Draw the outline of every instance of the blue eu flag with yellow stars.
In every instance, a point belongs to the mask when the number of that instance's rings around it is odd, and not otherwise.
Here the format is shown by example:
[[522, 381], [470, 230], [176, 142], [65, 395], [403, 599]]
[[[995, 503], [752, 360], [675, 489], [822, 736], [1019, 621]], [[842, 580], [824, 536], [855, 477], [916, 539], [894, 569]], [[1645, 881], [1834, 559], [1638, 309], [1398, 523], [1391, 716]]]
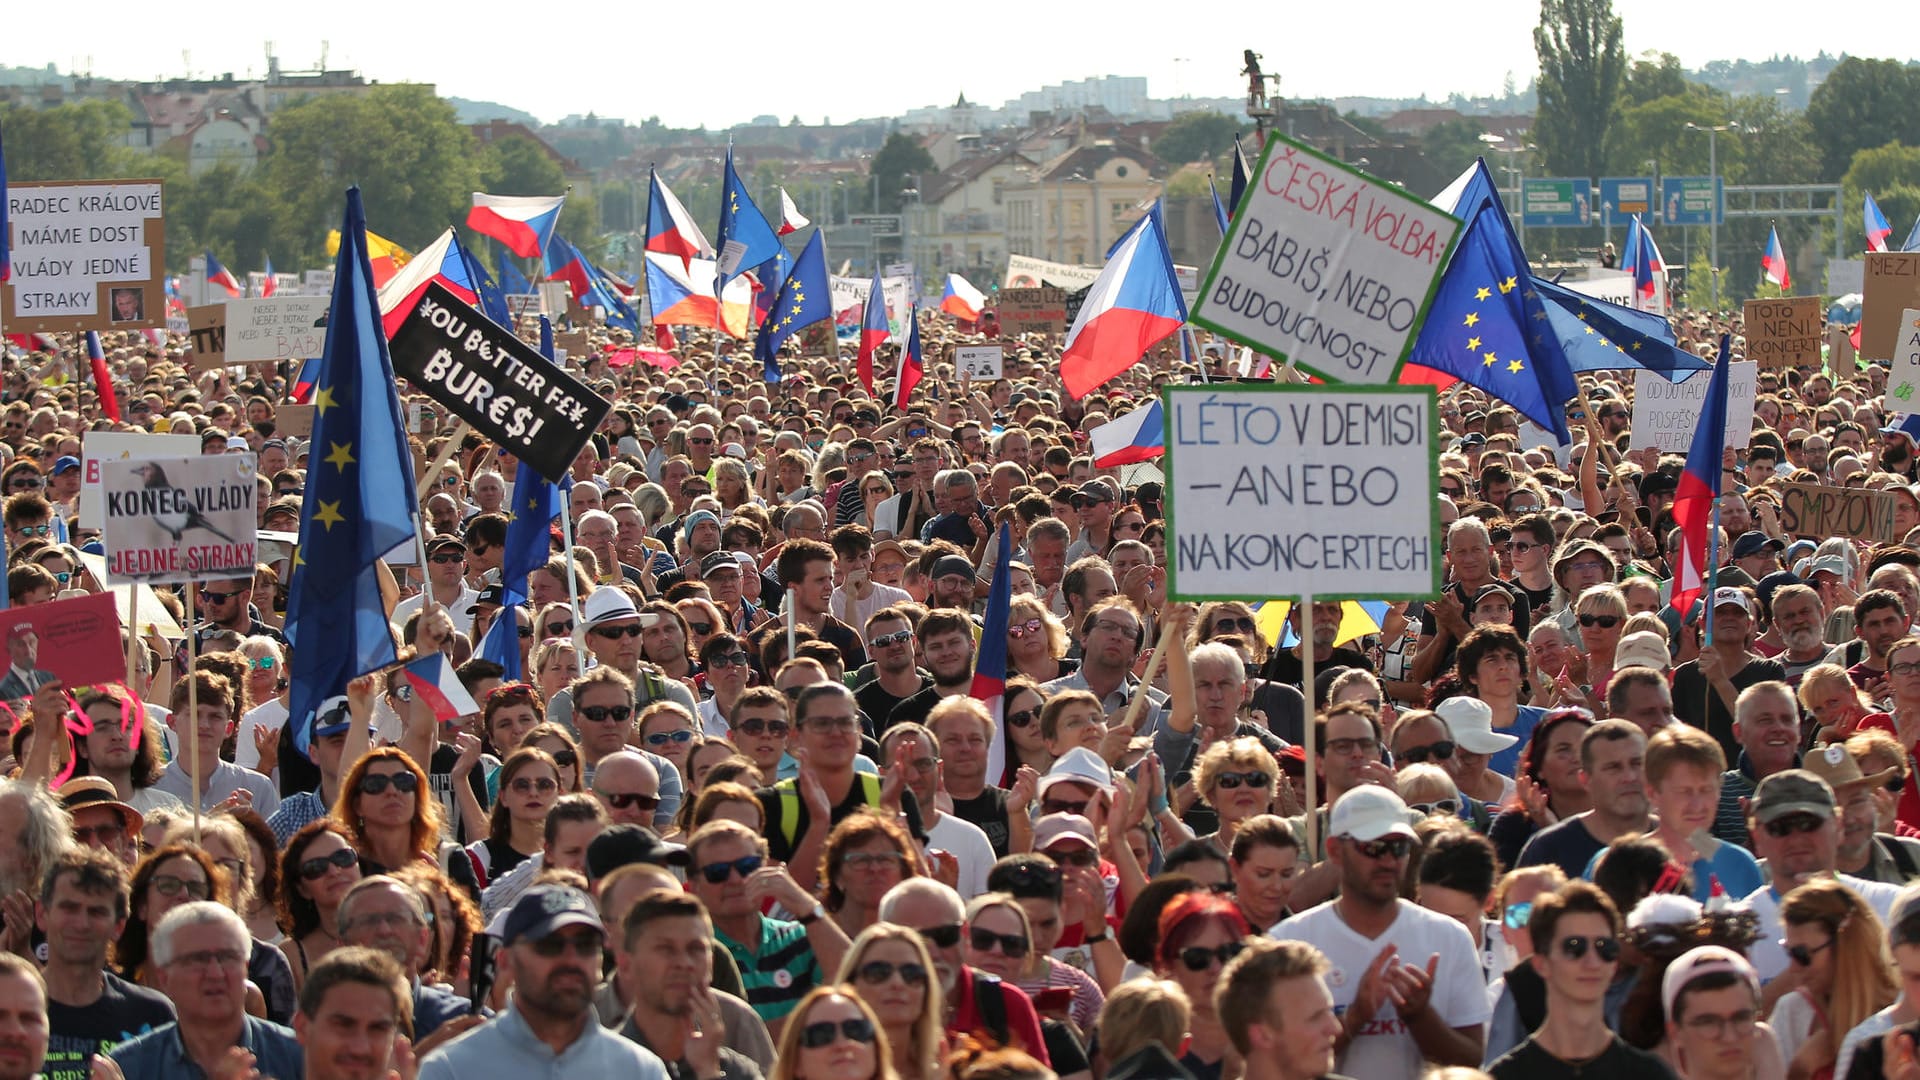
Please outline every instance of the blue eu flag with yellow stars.
[[[1558, 339], [1546, 331], [1550, 316], [1482, 163], [1477, 164], [1452, 212], [1465, 223], [1456, 249], [1444, 273], [1408, 361], [1449, 374], [1512, 405], [1519, 413], [1555, 435], [1562, 445], [1570, 442], [1563, 406], [1575, 397], [1578, 388]], [[1435, 202], [1444, 208], [1445, 196]]]
[[781, 255], [782, 247], [778, 237], [741, 182], [734, 166], [732, 146], [729, 142], [725, 163], [719, 227], [717, 234], [717, 275], [714, 295], [721, 296], [728, 280]]
[[307, 478], [284, 631], [293, 644], [289, 710], [296, 746], [305, 752], [320, 703], [345, 692], [348, 681], [396, 662], [395, 639], [382, 602], [379, 558], [417, 540], [417, 503], [413, 467], [366, 247], [364, 211], [358, 187], [348, 190], [324, 349], [314, 380], [314, 416]]
[[771, 383], [778, 382], [781, 375], [777, 356], [779, 348], [790, 338], [807, 326], [833, 317], [829, 280], [821, 232], [815, 230], [775, 297], [761, 326], [755, 342], [755, 355], [762, 362], [765, 381]]

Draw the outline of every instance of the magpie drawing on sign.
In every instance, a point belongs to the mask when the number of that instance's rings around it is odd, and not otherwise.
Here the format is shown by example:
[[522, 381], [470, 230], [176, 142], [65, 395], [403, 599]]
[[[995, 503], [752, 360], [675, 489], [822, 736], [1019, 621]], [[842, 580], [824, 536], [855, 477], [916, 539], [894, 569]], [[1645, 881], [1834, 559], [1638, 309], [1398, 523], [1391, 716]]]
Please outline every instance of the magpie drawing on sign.
[[[154, 522], [170, 534], [174, 542], [178, 542], [188, 529], [201, 529], [212, 533], [228, 543], [237, 543], [234, 539], [212, 524], [186, 496], [186, 492], [175, 489], [172, 509], [157, 511], [152, 515]], [[173, 488], [161, 465], [146, 463], [138, 467], [137, 471], [144, 478], [144, 487], [150, 490]]]

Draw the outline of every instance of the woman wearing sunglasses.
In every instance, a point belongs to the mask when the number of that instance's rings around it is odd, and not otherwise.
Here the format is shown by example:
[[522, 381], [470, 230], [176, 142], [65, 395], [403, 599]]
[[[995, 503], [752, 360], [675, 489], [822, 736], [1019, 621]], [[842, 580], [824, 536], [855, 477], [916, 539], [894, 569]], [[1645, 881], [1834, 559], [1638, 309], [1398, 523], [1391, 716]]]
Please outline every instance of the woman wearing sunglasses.
[[165, 914], [190, 901], [207, 900], [228, 904], [231, 891], [228, 880], [206, 852], [194, 846], [179, 843], [163, 845], [143, 858], [135, 867], [131, 876], [129, 906], [125, 929], [113, 947], [114, 962], [122, 978], [152, 987], [148, 965], [150, 932]]
[[1584, 704], [1604, 701], [1607, 686], [1613, 675], [1615, 654], [1628, 614], [1625, 596], [1616, 585], [1604, 584], [1591, 587], [1581, 593], [1575, 605], [1578, 634], [1582, 652], [1586, 653], [1584, 685], [1579, 690], [1585, 701], [1575, 699], [1573, 703]]
[[641, 749], [668, 759], [683, 778], [690, 772], [688, 761], [690, 752], [702, 740], [693, 718], [684, 707], [674, 702], [660, 701], [650, 705], [639, 714], [634, 738]]
[[865, 928], [852, 943], [835, 979], [852, 990], [869, 1006], [885, 1034], [894, 1071], [903, 1080], [932, 1080], [942, 1075], [940, 1064], [945, 1042], [943, 995], [925, 944], [917, 932], [891, 923], [876, 923]]
[[1009, 606], [1007, 654], [1009, 674], [1026, 675], [1038, 684], [1066, 677], [1078, 669], [1078, 662], [1066, 658], [1070, 640], [1064, 624], [1048, 610], [1042, 601], [1032, 596], [1020, 595], [1013, 598]]
[[292, 968], [296, 990], [303, 982], [312, 964], [343, 944], [335, 934], [338, 903], [361, 877], [360, 861], [348, 831], [333, 820], [324, 818], [304, 826], [290, 838], [280, 857], [282, 880], [287, 883], [279, 898], [281, 922], [288, 938], [280, 947]]
[[[416, 862], [434, 863], [440, 834], [439, 803], [432, 797], [425, 773], [398, 747], [378, 747], [359, 759], [346, 774], [330, 818], [345, 829], [354, 849], [362, 854], [365, 872], [370, 875]], [[471, 866], [466, 859], [454, 859], [448, 863], [448, 873], [463, 884], [471, 884]]]
[[488, 836], [467, 846], [466, 852], [482, 888], [501, 877], [544, 848], [544, 828], [547, 814], [559, 796], [560, 767], [551, 755], [535, 747], [522, 747], [510, 753], [498, 771], [498, 794], [488, 819]]
[[1841, 1038], [1860, 1022], [1892, 1003], [1901, 993], [1890, 963], [1883, 924], [1861, 896], [1834, 880], [1816, 880], [1796, 888], [1781, 900], [1780, 916], [1795, 989], [1777, 999], [1769, 1020], [1792, 1077], [1831, 1078]]
[[1280, 770], [1276, 759], [1255, 737], [1240, 737], [1213, 744], [1201, 753], [1193, 768], [1193, 780], [1202, 800], [1212, 810], [1217, 829], [1198, 838], [1211, 844], [1224, 856], [1231, 852], [1235, 834], [1241, 823], [1270, 809], [1279, 789]]
[[1033, 680], [1025, 676], [1009, 676], [1004, 696], [1004, 714], [1008, 739], [1004, 774], [997, 781], [998, 786], [1010, 789], [1021, 767], [1027, 766], [1043, 776], [1051, 766], [1053, 755], [1048, 751], [1039, 720], [1046, 700]]
[[521, 746], [536, 747], [548, 753], [557, 763], [561, 794], [571, 794], [583, 792], [578, 746], [570, 732], [563, 726], [548, 722], [543, 722], [526, 733], [521, 742]]
[[1220, 1080], [1232, 1048], [1214, 1005], [1214, 991], [1225, 964], [1240, 952], [1251, 929], [1231, 899], [1208, 892], [1193, 892], [1178, 897], [1161, 914], [1155, 964], [1156, 974], [1178, 984], [1192, 1003], [1188, 1045], [1178, 1060], [1196, 1080]]
[[916, 845], [902, 827], [878, 814], [862, 810], [842, 820], [828, 835], [821, 857], [818, 879], [827, 883], [824, 905], [830, 916], [851, 938], [878, 921], [878, 905], [885, 892], [907, 878], [921, 876], [926, 872]]
[[872, 1008], [858, 995], [841, 986], [821, 986], [809, 993], [787, 1019], [778, 1044], [775, 1065], [766, 1080], [904, 1080], [894, 1067], [889, 1040]]

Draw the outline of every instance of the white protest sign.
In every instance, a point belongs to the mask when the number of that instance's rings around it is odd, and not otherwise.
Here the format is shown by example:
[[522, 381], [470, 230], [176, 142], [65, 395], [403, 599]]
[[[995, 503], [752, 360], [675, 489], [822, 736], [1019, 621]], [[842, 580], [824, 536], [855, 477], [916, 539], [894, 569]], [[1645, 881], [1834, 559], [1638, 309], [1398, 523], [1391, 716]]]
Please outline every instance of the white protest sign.
[[7, 217], [11, 230], [11, 277], [0, 289], [0, 319], [11, 333], [132, 329], [165, 325], [162, 181], [154, 180], [18, 182], [7, 189]]
[[[122, 627], [126, 625], [129, 588], [138, 590], [135, 613], [139, 636], [144, 637], [149, 627], [170, 641], [184, 640], [184, 630], [160, 601], [152, 588], [144, 584], [106, 584], [106, 588], [114, 597], [114, 607]], [[79, 556], [84, 567], [98, 582], [107, 583], [106, 557], [81, 551]]]
[[222, 363], [229, 365], [297, 360], [319, 357], [323, 351], [330, 298], [323, 296], [277, 296], [272, 298], [240, 299], [227, 301], [225, 352]]
[[[833, 299], [833, 307], [836, 317], [850, 310], [863, 310], [871, 289], [871, 278], [857, 278], [834, 275], [829, 278]], [[897, 276], [883, 277], [882, 286], [888, 310], [890, 326], [895, 332], [904, 331], [906, 317], [912, 308], [912, 282], [910, 278]]]
[[1007, 272], [1003, 281], [1003, 288], [1035, 288], [1049, 285], [1073, 290], [1091, 285], [1098, 277], [1102, 268], [1097, 266], [1082, 266], [1058, 263], [1023, 255], [1009, 255]]
[[255, 457], [251, 453], [110, 462], [102, 466], [101, 485], [104, 508], [102, 543], [107, 553], [107, 574], [115, 582], [180, 583], [225, 577], [251, 577], [257, 561], [255, 497], [257, 492]]
[[538, 287], [541, 300], [541, 312], [556, 320], [566, 314], [571, 298], [570, 286], [564, 282], [541, 282]]
[[310, 269], [303, 272], [303, 282], [304, 290], [310, 295], [331, 296], [335, 270], [329, 269]]
[[1001, 377], [1004, 357], [1004, 348], [998, 345], [980, 346], [956, 346], [954, 356], [956, 375], [964, 373], [975, 379], [997, 379]]
[[[1677, 385], [1658, 372], [1636, 371], [1630, 449], [1658, 448], [1664, 452], [1685, 454], [1691, 446], [1700, 415], [1712, 371], [1698, 371]], [[1726, 436], [1729, 445], [1744, 446], [1751, 434], [1755, 409], [1757, 361], [1733, 361], [1729, 367]]]
[[1915, 405], [1914, 398], [1920, 394], [1920, 310], [1904, 308], [1885, 390], [1885, 397], [1889, 407], [1904, 412], [1920, 411]]
[[1827, 266], [1828, 282], [1826, 293], [1830, 296], [1841, 296], [1851, 293], [1860, 293], [1864, 291], [1865, 271], [1865, 262], [1864, 258], [1844, 259], [1829, 258]]
[[1166, 433], [1169, 595], [1178, 600], [1321, 597], [1418, 598], [1436, 595], [1441, 585], [1437, 475], [1437, 399], [1433, 387], [1375, 387], [1262, 384], [1163, 386]]
[[1201, 290], [1190, 320], [1335, 383], [1383, 385], [1394, 383], [1416, 336], [1460, 228], [1460, 221], [1394, 185], [1362, 173], [1282, 136], [1271, 135]]
[[200, 449], [199, 437], [191, 434], [122, 433], [99, 431], [84, 434], [82, 444], [82, 487], [79, 498], [79, 527], [87, 529], [101, 528], [102, 508], [100, 493], [101, 466], [103, 462], [165, 457], [187, 457], [197, 455]]

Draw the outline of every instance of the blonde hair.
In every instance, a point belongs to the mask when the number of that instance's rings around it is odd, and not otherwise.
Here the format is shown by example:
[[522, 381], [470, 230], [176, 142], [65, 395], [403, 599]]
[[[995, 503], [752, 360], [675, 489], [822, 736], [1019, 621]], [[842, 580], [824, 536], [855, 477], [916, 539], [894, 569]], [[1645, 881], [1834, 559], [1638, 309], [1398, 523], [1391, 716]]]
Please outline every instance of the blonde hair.
[[1779, 910], [1783, 926], [1819, 923], [1831, 933], [1834, 977], [1827, 1008], [1831, 1030], [1848, 1030], [1894, 1001], [1900, 995], [1900, 986], [1895, 980], [1885, 931], [1875, 912], [1863, 899], [1837, 880], [1821, 879], [1797, 887], [1782, 899]]
[[1262, 772], [1269, 778], [1267, 786], [1269, 801], [1278, 794], [1279, 767], [1273, 756], [1256, 737], [1246, 736], [1214, 744], [1201, 754], [1193, 769], [1195, 786], [1204, 798], [1210, 803], [1215, 781], [1221, 772], [1230, 770], [1235, 766], [1249, 767]]
[[[245, 866], [247, 872], [231, 880], [228, 893], [235, 911], [244, 915], [249, 911], [253, 897], [252, 856], [246, 831], [233, 817], [223, 814], [209, 814], [201, 816], [199, 847], [204, 848], [205, 837], [216, 837], [225, 842]], [[195, 844], [191, 817], [182, 816], [168, 821], [164, 837], [159, 846], [174, 844]], [[217, 866], [225, 874], [226, 868]]]
[[910, 948], [927, 974], [922, 1009], [912, 1028], [913, 1045], [908, 1055], [921, 1077], [937, 1076], [944, 1037], [944, 1007], [941, 984], [925, 944], [918, 932], [903, 926], [882, 921], [869, 925], [852, 942], [835, 977], [836, 982], [850, 986], [857, 986], [856, 977], [867, 949], [880, 942], [901, 942]]
[[1838, 664], [1821, 663], [1806, 671], [1796, 692], [1800, 706], [1810, 715], [1813, 710], [1813, 701], [1827, 686], [1840, 685], [1854, 694], [1861, 705], [1871, 710], [1871, 700], [1854, 685], [1846, 670]]
[[866, 1080], [901, 1080], [892, 1063], [889, 1040], [871, 1007], [850, 985], [823, 985], [815, 988], [805, 996], [788, 1016], [779, 1040], [773, 1069], [767, 1073], [766, 1080], [800, 1080], [796, 1071], [800, 1054], [800, 1037], [807, 1015], [817, 1002], [833, 996], [839, 996], [850, 1000], [874, 1029], [874, 1073]]
[[1158, 1043], [1171, 1055], [1177, 1052], [1188, 1030], [1192, 1009], [1191, 1000], [1179, 984], [1169, 979], [1142, 977], [1122, 983], [1108, 996], [1096, 1022], [1097, 1036], [1102, 1055], [1109, 1065], [1124, 1059], [1150, 1043]]

